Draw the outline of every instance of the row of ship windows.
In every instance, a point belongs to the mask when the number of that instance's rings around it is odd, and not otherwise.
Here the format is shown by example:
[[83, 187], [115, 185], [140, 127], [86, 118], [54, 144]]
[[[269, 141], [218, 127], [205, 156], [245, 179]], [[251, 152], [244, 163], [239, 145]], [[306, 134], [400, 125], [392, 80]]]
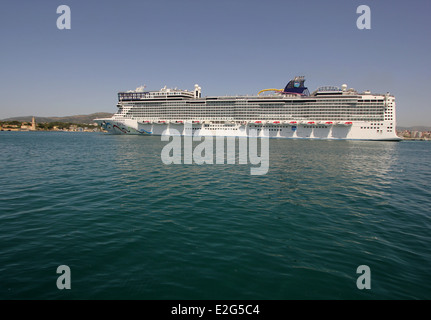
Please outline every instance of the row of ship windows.
[[[324, 129], [328, 129], [331, 127], [321, 126], [305, 126], [302, 128], [308, 128], [315, 129], [320, 128]], [[279, 128], [273, 129], [268, 129], [256, 128], [257, 131], [259, 131], [263, 130], [279, 132], [283, 130], [281, 129], [277, 129]]]
[[[342, 102], [347, 103], [345, 102], [352, 103], [382, 103], [385, 101], [383, 100], [359, 100], [359, 101], [355, 99], [320, 99], [319, 103], [322, 102], [329, 102], [333, 103]], [[270, 101], [270, 102], [285, 103], [299, 102], [304, 103], [316, 102], [316, 99], [310, 99], [302, 100], [302, 101], [297, 99], [295, 100], [288, 100], [278, 99], [274, 98], [276, 99], [266, 99]], [[219, 99], [215, 100], [211, 99], [211, 100], [202, 101], [202, 103], [225, 103], [223, 104], [230, 103], [243, 103], [244, 99], [240, 100], [224, 99]], [[249, 100], [249, 104], [258, 103], [268, 103], [268, 101], [256, 101], [255, 99], [251, 99], [252, 101]], [[389, 103], [393, 100], [388, 100]]]
[[[176, 113], [156, 112], [151, 113], [147, 113], [125, 114], [119, 114], [125, 117], [156, 117], [167, 116], [173, 118], [188, 116], [191, 117], [199, 116], [210, 117], [218, 117], [222, 115], [238, 118], [244, 117], [261, 118], [293, 118], [305, 116], [312, 117], [320, 117], [324, 116], [331, 117], [340, 117], [351, 116], [355, 117], [372, 116], [379, 116], [383, 117], [383, 114], [379, 113], [333, 113], [315, 112], [309, 113], [305, 112], [288, 114], [264, 114], [256, 112], [257, 113], [234, 113], [236, 114], [222, 112], [218, 113], [205, 113], [201, 112], [189, 113]], [[384, 115], [387, 117], [391, 117], [394, 115]]]
[[[325, 101], [313, 102], [304, 102], [298, 101], [298, 102], [294, 103], [290, 102], [285, 102], [259, 103], [251, 103], [245, 104], [241, 102], [234, 102], [222, 101], [218, 102], [212, 101], [205, 103], [187, 103], [184, 101], [177, 101], [179, 102], [171, 101], [165, 102], [160, 102], [156, 104], [160, 106], [173, 105], [179, 105], [183, 106], [190, 105], [195, 105], [198, 107], [206, 106], [229, 107], [256, 107], [260, 106], [271, 107], [279, 105], [291, 106], [299, 103], [304, 106], [317, 105], [341, 105], [352, 106], [356, 105], [362, 107], [368, 105], [374, 106], [379, 105], [384, 105], [384, 102], [375, 102], [357, 103], [353, 101], [331, 101], [323, 102]], [[146, 102], [142, 103], [130, 103], [136, 106], [150, 106], [154, 105], [154, 102]], [[392, 105], [390, 102], [388, 106]]]
[[358, 121], [368, 121], [366, 122], [390, 120], [386, 118], [393, 118], [391, 117], [384, 117], [380, 115], [357, 115], [353, 114], [335, 115], [322, 115], [314, 114], [286, 116], [274, 115], [275, 116], [258, 114], [252, 115], [214, 115], [196, 114], [192, 115], [180, 114], [174, 115], [155, 114], [151, 115], [131, 116], [118, 117], [118, 118], [137, 119], [144, 118], [170, 120], [185, 120], [190, 119], [194, 120], [198, 118], [197, 120], [202, 119], [215, 120], [222, 119], [220, 120], [229, 119], [240, 121], [243, 120], [252, 120], [256, 119], [263, 120], [306, 120], [310, 119], [315, 120], [342, 120], [346, 119]]
[[[260, 128], [263, 126], [250, 126], [250, 128]], [[278, 126], [276, 127], [283, 128], [288, 128], [291, 126]]]
[[[163, 117], [155, 115], [151, 117], [136, 117], [138, 118], [130, 117], [124, 117], [127, 119], [137, 120], [140, 118], [156, 120], [160, 119], [167, 120], [210, 120], [208, 121], [217, 120], [244, 121], [252, 121], [257, 119], [267, 121], [271, 121], [275, 120], [282, 121], [288, 121], [294, 118], [274, 118], [252, 117], [243, 117], [239, 118], [225, 117], [218, 117], [214, 120], [213, 117], [201, 117], [203, 116], [193, 117], [188, 116], [186, 117]], [[350, 116], [336, 117], [314, 117], [311, 116], [307, 117], [299, 117], [294, 120], [302, 120], [325, 121], [363, 121], [367, 122], [374, 121], [393, 120], [379, 117], [354, 117]]]
[[[221, 110], [219, 111], [206, 111], [196, 110], [187, 112], [187, 110], [150, 110], [146, 112], [141, 112], [117, 113], [123, 115], [135, 115], [162, 114], [192, 114], [228, 114], [237, 115], [258, 114], [262, 114], [262, 110], [246, 111], [242, 111], [230, 112]], [[370, 111], [362, 110], [307, 110], [286, 110], [280, 110], [278, 111], [278, 113], [276, 109], [273, 113], [265, 113], [268, 114], [282, 114], [286, 115], [303, 114], [328, 114], [332, 115], [343, 114], [384, 114], [379, 110], [368, 110]]]
[[[337, 118], [339, 119], [332, 118], [328, 118], [326, 119], [311, 119], [314, 121], [364, 121], [366, 122], [380, 120], [384, 120], [382, 119], [365, 119], [345, 118]], [[230, 121], [250, 121], [250, 120], [254, 121], [256, 119], [242, 119], [222, 118], [217, 118], [217, 120]], [[212, 121], [212, 119], [198, 118], [193, 118], [188, 117], [187, 119], [185, 118], [180, 118], [178, 119], [185, 120], [198, 120], [205, 121], [203, 120]], [[265, 121], [269, 121], [278, 120], [276, 119], [262, 119], [261, 120]], [[151, 120], [157, 121], [161, 118], [158, 118], [155, 117]], [[278, 126], [277, 124], [277, 127], [283, 127], [287, 128], [289, 126]], [[164, 120], [176, 120], [174, 119], [165, 119], [164, 117]], [[307, 119], [301, 119], [304, 120], [310, 120], [311, 118]], [[292, 119], [287, 119], [287, 121], [291, 120]], [[280, 120], [284, 121], [283, 119]]]
[[[382, 111], [385, 109], [382, 107], [376, 107], [368, 106], [353, 108], [345, 106], [336, 107], [324, 106], [315, 106], [293, 107], [279, 107], [279, 106], [272, 108], [261, 108], [239, 107], [206, 108], [199, 108], [190, 106], [180, 107], [165, 107], [162, 106], [158, 107], [138, 108], [128, 109], [132, 112], [137, 112], [160, 111], [164, 110], [171, 112], [178, 111], [197, 112], [195, 111], [208, 112], [227, 111], [231, 112], [240, 111], [245, 111], [254, 112], [263, 110], [267, 112], [271, 109], [271, 112], [279, 111], [288, 112], [289, 110], [296, 111], [310, 111], [314, 110], [319, 111], [340, 111], [344, 110], [351, 111]], [[119, 109], [118, 113], [126, 112], [126, 109]], [[392, 109], [388, 109], [387, 111], [392, 111]]]
[[[382, 130], [378, 127], [361, 127], [361, 129], [377, 129], [377, 132], [383, 132], [383, 130]], [[388, 127], [390, 128], [387, 128], [387, 132], [392, 132], [392, 127]]]
[[317, 128], [329, 128], [326, 126], [302, 126], [305, 128], [314, 128], [312, 129]]
[[202, 113], [215, 114], [219, 113], [240, 114], [249, 114], [264, 113], [268, 114], [275, 113], [273, 114], [315, 113], [328, 113], [332, 114], [347, 113], [385, 113], [387, 114], [392, 111], [385, 111], [382, 109], [309, 109], [305, 108], [297, 109], [289, 109], [259, 110], [261, 109], [237, 110], [213, 109], [212, 110], [206, 109], [169, 109], [159, 108], [161, 109], [154, 108], [156, 109], [138, 110], [133, 110], [126, 112], [118, 112], [118, 114], [137, 114], [160, 113], [166, 113], [170, 114], [177, 113], [189, 113], [187, 114]]
[[[182, 109], [194, 110], [198, 109], [205, 110], [212, 110], [216, 109], [229, 110], [257, 110], [262, 109], [266, 110], [271, 109], [279, 110], [292, 109], [296, 110], [309, 109], [336, 109], [334, 110], [343, 109], [384, 109], [384, 106], [370, 106], [366, 105], [360, 106], [355, 106], [341, 105], [337, 106], [331, 105], [315, 105], [293, 106], [287, 106], [277, 105], [265, 107], [259, 106], [220, 106], [216, 107], [212, 106], [195, 106], [191, 105], [181, 106], [164, 105], [158, 106], [150, 105], [148, 106], [142, 106], [131, 108], [119, 108], [119, 110], [146, 110], [155, 109], [153, 110], [167, 109], [172, 110], [170, 109], [184, 110]], [[393, 108], [385, 108], [391, 110]]]
[[125, 115], [128, 114], [136, 115], [157, 114], [191, 114], [189, 115], [198, 114], [230, 114], [234, 115], [249, 114], [266, 114], [270, 115], [274, 114], [283, 115], [306, 114], [332, 114], [330, 115], [344, 114], [391, 114], [382, 110], [350, 110], [346, 109], [328, 110], [324, 109], [310, 110], [305, 109], [293, 110], [272, 110], [268, 111], [262, 110], [233, 110], [235, 111], [227, 110], [175, 110], [156, 109], [152, 110], [121, 112], [117, 112], [117, 114]]
[[[208, 128], [209, 130], [213, 129], [228, 130], [238, 130], [238, 128]], [[198, 127], [196, 128], [184, 128], [187, 130], [198, 130], [202, 128]]]
[[165, 116], [173, 118], [182, 117], [186, 116], [193, 117], [197, 116], [212, 117], [228, 116], [237, 118], [246, 117], [271, 118], [295, 118], [303, 116], [315, 117], [316, 116], [341, 117], [348, 116], [362, 117], [367, 116], [393, 117], [395, 115], [390, 115], [379, 112], [287, 112], [272, 113], [252, 112], [234, 112], [236, 113], [228, 112], [189, 112], [191, 113], [183, 112], [169, 112], [157, 111], [159, 112], [131, 113], [126, 113], [128, 114], [120, 113], [115, 114], [124, 117], [154, 117]]
[[[346, 117], [344, 118], [327, 118], [317, 119], [313, 118], [303, 119], [301, 120], [325, 121], [364, 121], [366, 122], [380, 120], [380, 121], [384, 119], [367, 119]], [[249, 119], [243, 119], [221, 118], [217, 118], [217, 120], [240, 121], [249, 121], [251, 120], [253, 121], [257, 118]], [[204, 121], [202, 120], [212, 121], [212, 119], [204, 118], [193, 118], [187, 117], [189, 118], [179, 118], [177, 119], [186, 120], [199, 120]], [[280, 119], [265, 119], [259, 118], [264, 121], [269, 121], [278, 120]], [[154, 117], [152, 120], [158, 121], [159, 118]], [[162, 118], [165, 120], [177, 120], [175, 119], [168, 119]], [[292, 120], [287, 118], [287, 121]], [[280, 127], [287, 127], [285, 126], [277, 126]], [[286, 121], [285, 120], [281, 119], [282, 121]]]
[[[385, 108], [381, 106], [372, 106], [354, 107], [354, 108], [346, 106], [308, 106], [296, 107], [286, 106], [288, 107], [275, 106], [271, 108], [251, 107], [221, 107], [217, 108], [211, 107], [178, 106], [150, 106], [148, 107], [139, 107], [128, 109], [119, 109], [118, 111], [119, 113], [128, 111], [133, 112], [139, 112], [158, 111], [165, 110], [170, 112], [179, 111], [195, 112], [197, 111], [206, 112], [229, 111], [227, 112], [244, 111], [254, 112], [258, 111], [273, 112], [279, 111], [288, 112], [289, 110], [294, 111], [310, 111], [314, 110], [319, 111], [339, 111], [343, 110], [352, 111], [380, 111], [384, 112]], [[386, 111], [391, 111], [394, 109], [386, 109]]]

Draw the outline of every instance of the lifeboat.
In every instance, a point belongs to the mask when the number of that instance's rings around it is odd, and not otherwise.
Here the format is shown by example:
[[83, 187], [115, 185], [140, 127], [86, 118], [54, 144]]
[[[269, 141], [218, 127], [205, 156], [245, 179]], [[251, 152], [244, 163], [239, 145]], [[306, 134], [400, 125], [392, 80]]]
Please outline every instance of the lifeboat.
[[311, 125], [315, 125], [315, 122], [313, 121], [308, 122], [307, 124]]
[[162, 120], [160, 120], [159, 119], [158, 124], [166, 124], [166, 121]]
[[330, 126], [328, 125], [333, 125], [333, 122], [332, 121], [328, 121], [323, 124]]
[[290, 120], [289, 125], [293, 125], [292, 126], [299, 124], [298, 123], [297, 121], [291, 121]]
[[273, 121], [272, 124], [276, 125], [280, 125], [282, 123], [279, 121]]
[[261, 125], [262, 125], [262, 121], [255, 121], [254, 124]]
[[193, 119], [192, 124], [198, 124], [201, 122], [198, 120], [194, 120]]
[[176, 124], [183, 124], [183, 121], [181, 120], [177, 120], [173, 122]]
[[340, 126], [350, 126], [354, 123], [350, 122], [338, 122], [337, 125]]

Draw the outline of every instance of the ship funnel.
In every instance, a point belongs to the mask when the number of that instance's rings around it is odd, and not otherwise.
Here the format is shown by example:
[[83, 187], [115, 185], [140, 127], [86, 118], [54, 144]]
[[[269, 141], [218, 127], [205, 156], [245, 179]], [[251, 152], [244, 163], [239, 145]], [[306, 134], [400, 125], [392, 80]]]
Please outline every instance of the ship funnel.
[[297, 76], [292, 80], [290, 80], [288, 84], [285, 87], [283, 93], [290, 93], [309, 96], [309, 92], [307, 87], [305, 87], [305, 77], [303, 76]]
[[198, 84], [195, 84], [194, 89], [194, 98], [201, 98], [201, 86], [200, 88]]

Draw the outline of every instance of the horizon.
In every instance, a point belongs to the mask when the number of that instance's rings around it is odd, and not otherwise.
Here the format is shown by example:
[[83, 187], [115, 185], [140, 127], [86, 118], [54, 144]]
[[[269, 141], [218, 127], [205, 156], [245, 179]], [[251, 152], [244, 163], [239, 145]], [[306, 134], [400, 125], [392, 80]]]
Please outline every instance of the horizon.
[[[98, 111], [100, 112], [96, 112], [88, 114], [64, 115], [66, 116], [44, 116], [30, 115], [16, 116], [3, 119], [0, 119], [0, 123], [2, 121], [15, 121], [28, 122], [30, 121], [17, 120], [15, 119], [20, 119], [34, 117], [37, 121], [37, 118], [67, 118], [78, 117], [83, 116], [83, 117], [95, 114], [105, 113], [108, 114], [115, 114], [112, 112], [108, 112]], [[404, 128], [409, 129], [417, 127], [423, 127], [431, 130], [431, 125], [424, 125], [420, 124], [418, 125], [408, 125], [410, 126], [398, 125], [395, 127], [400, 128]]]
[[[115, 113], [117, 93], [145, 85], [153, 91], [165, 86], [191, 90], [196, 82], [202, 87], [203, 96], [226, 95], [252, 95], [265, 88], [282, 88], [293, 76], [304, 75], [311, 92], [321, 86], [330, 85], [340, 86], [344, 83], [360, 92], [368, 90], [374, 93], [390, 93], [395, 96], [397, 107], [397, 127], [431, 126], [431, 112], [426, 91], [431, 85], [429, 55], [431, 43], [427, 41], [431, 26], [428, 15], [431, 3], [415, 0], [411, 2], [398, 1], [347, 1], [339, 0], [295, 2], [277, 1], [220, 1], [216, 3], [191, 0], [179, 1], [111, 1], [84, 3], [73, 0], [64, 3], [71, 8], [71, 29], [58, 29], [56, 23], [60, 15], [56, 12], [59, 2], [50, 0], [41, 3], [22, 0], [5, 3], [0, 15], [0, 31], [4, 45], [0, 54], [2, 63], [0, 119], [33, 115], [39, 117], [59, 117], [89, 114], [98, 112]], [[357, 29], [357, 7], [364, 4], [371, 8], [371, 29]]]

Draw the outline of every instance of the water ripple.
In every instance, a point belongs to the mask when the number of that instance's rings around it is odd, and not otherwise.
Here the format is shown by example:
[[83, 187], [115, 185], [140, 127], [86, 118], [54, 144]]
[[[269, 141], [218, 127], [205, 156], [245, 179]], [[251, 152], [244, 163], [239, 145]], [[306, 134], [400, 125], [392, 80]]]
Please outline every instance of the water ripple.
[[[159, 157], [164, 144], [158, 137], [115, 136], [100, 134], [35, 133], [0, 133], [0, 146], [4, 153], [0, 161], [0, 196], [1, 214], [0, 299], [317, 299], [430, 299], [431, 285], [428, 275], [431, 266], [430, 233], [431, 222], [429, 181], [431, 170], [422, 160], [430, 157], [430, 143], [270, 140], [270, 171], [264, 176], [251, 176], [249, 165], [164, 165]], [[56, 289], [56, 267], [63, 263], [71, 267], [73, 290], [67, 292]], [[356, 268], [364, 263], [372, 269], [372, 290], [367, 292], [356, 289]]]

